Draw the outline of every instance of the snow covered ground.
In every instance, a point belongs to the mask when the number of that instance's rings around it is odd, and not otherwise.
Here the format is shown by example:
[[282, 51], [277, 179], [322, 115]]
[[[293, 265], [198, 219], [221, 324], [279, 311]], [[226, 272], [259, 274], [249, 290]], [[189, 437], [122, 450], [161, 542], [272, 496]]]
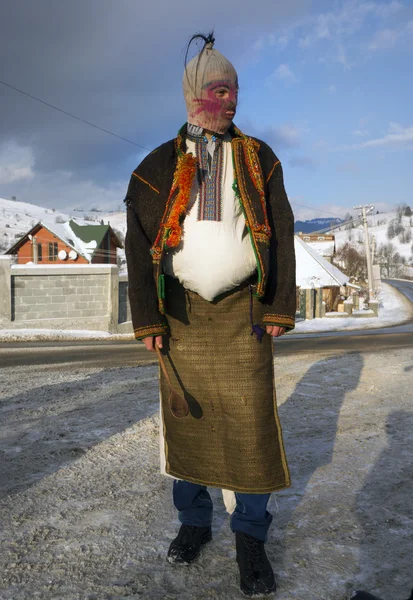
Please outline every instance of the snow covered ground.
[[[120, 600], [144, 598], [160, 600], [240, 599], [234, 542], [219, 490], [212, 490], [215, 501], [213, 538], [196, 565], [182, 568], [167, 563], [164, 555], [179, 526], [171, 499], [172, 481], [159, 475], [157, 369], [156, 365], [104, 370], [65, 364], [54, 367], [48, 365], [1, 368], [0, 405], [0, 600]], [[413, 415], [411, 401], [413, 351], [405, 348], [388, 351], [362, 352], [327, 351], [274, 358], [278, 399], [293, 487], [272, 496], [270, 508], [275, 517], [266, 547], [279, 584], [276, 600], [346, 600], [354, 588], [365, 588], [388, 600], [404, 600], [412, 586], [411, 551], [413, 544]]]
[[380, 290], [377, 295], [379, 302], [379, 317], [368, 317], [328, 318], [300, 321], [296, 322], [296, 327], [293, 333], [311, 333], [333, 331], [346, 331], [364, 329], [373, 329], [395, 325], [405, 322], [413, 317], [412, 304], [400, 293], [391, 286], [382, 282]]

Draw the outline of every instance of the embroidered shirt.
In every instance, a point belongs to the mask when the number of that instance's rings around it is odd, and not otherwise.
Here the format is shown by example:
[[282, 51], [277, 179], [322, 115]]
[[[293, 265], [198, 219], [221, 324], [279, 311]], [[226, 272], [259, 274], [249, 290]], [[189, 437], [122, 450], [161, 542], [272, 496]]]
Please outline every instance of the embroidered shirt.
[[230, 135], [221, 136], [212, 144], [189, 131], [187, 142], [187, 152], [197, 153], [200, 164], [200, 172], [194, 182], [189, 205], [182, 229], [182, 239], [180, 245], [166, 254], [163, 263], [164, 272], [178, 278], [184, 287], [197, 293], [207, 300], [212, 301], [217, 296], [236, 287], [252, 275], [256, 270], [256, 259], [246, 227], [245, 220], [241, 207], [233, 189], [234, 175]]

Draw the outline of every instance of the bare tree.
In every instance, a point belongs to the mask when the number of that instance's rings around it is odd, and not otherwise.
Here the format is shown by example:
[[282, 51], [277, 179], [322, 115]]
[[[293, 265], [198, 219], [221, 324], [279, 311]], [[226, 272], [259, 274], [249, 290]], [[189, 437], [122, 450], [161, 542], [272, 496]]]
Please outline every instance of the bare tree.
[[387, 238], [390, 240], [404, 232], [404, 228], [401, 221], [402, 220], [394, 219], [389, 223], [387, 231]]
[[350, 230], [354, 227], [353, 216], [348, 212], [347, 212], [344, 217], [345, 227], [346, 230]]
[[402, 229], [404, 230], [400, 233], [399, 238], [400, 243], [404, 244], [406, 243], [410, 243], [412, 239], [411, 229], [406, 229], [408, 230]]
[[396, 251], [396, 247], [391, 243], [380, 245], [377, 251], [378, 261], [381, 267], [381, 272], [382, 276], [389, 277], [398, 277], [401, 273], [403, 262], [402, 258], [398, 252]]
[[396, 213], [398, 221], [400, 222], [405, 213], [406, 208], [408, 208], [406, 204], [404, 203], [400, 204], [398, 204], [396, 208]]
[[387, 237], [389, 240], [393, 239], [396, 235], [394, 229], [394, 223], [395, 222], [391, 221], [388, 226], [387, 231]]
[[360, 253], [357, 249], [347, 242], [337, 251], [334, 263], [335, 262], [351, 279], [356, 277], [365, 279], [367, 275], [366, 257], [365, 257], [364, 253]]

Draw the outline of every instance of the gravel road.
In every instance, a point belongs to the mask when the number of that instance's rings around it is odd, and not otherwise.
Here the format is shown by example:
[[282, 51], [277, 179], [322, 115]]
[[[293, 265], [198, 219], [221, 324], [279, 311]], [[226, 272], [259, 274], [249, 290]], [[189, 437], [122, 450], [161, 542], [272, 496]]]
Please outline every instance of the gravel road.
[[[0, 600], [112, 600], [150, 598], [155, 600], [240, 599], [233, 537], [218, 489], [212, 491], [215, 499], [214, 538], [196, 565], [179, 569], [164, 560], [167, 549], [179, 526], [171, 502], [171, 480], [158, 474], [158, 405], [157, 366], [108, 369], [66, 364], [8, 367], [0, 371], [0, 581]], [[373, 351], [332, 351], [275, 357], [279, 409], [293, 481], [292, 487], [273, 496], [270, 509], [275, 516], [267, 549], [279, 582], [277, 600], [346, 600], [357, 586], [367, 589], [388, 600], [404, 600], [413, 584], [411, 553], [413, 546], [413, 422], [412, 391], [413, 351], [411, 347]]]

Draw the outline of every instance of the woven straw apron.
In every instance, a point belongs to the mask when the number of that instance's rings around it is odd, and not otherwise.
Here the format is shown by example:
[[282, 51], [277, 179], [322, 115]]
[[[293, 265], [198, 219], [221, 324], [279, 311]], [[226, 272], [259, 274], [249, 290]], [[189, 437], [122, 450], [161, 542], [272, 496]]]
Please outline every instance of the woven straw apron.
[[166, 311], [170, 334], [164, 341], [163, 358], [171, 384], [188, 402], [190, 413], [184, 418], [176, 418], [171, 412], [168, 401], [170, 388], [164, 374], [160, 373], [161, 410], [162, 422], [161, 462], [167, 475], [194, 483], [245, 493], [268, 493], [290, 486], [290, 480], [277, 410], [274, 382], [272, 337], [265, 335], [261, 343], [252, 335], [249, 316], [252, 297], [254, 323], [261, 323], [265, 308], [258, 299], [251, 296], [249, 286], [245, 284], [230, 292], [220, 295], [212, 303], [184, 288], [177, 279], [165, 276]]

